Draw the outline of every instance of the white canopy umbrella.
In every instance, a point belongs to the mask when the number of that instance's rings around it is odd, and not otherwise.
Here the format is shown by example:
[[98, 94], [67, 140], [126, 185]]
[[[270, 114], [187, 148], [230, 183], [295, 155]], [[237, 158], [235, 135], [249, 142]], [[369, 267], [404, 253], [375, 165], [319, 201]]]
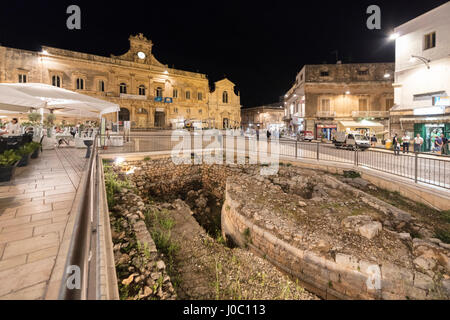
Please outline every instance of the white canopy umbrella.
[[12, 87], [8, 86], [4, 86], [0, 83], [0, 111], [13, 112], [27, 112], [34, 109], [42, 108], [46, 106], [46, 102], [42, 100], [28, 95], [19, 91]]
[[46, 109], [62, 109], [81, 110], [99, 114], [100, 116], [104, 114], [121, 111], [119, 105], [68, 90], [49, 85], [38, 83], [20, 83], [16, 84], [0, 84], [0, 86], [8, 87], [27, 95], [47, 103]]

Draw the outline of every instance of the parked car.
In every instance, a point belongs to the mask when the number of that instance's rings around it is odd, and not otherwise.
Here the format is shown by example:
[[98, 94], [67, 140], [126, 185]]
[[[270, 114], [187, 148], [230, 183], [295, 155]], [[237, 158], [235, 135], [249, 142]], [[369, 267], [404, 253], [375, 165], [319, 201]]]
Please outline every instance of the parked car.
[[313, 132], [309, 131], [302, 131], [297, 134], [297, 140], [300, 141], [308, 141], [310, 142], [315, 139], [314, 138]]
[[336, 148], [342, 148], [354, 150], [358, 149], [363, 151], [371, 147], [369, 137], [366, 136], [359, 133], [336, 132], [333, 138], [333, 142]]

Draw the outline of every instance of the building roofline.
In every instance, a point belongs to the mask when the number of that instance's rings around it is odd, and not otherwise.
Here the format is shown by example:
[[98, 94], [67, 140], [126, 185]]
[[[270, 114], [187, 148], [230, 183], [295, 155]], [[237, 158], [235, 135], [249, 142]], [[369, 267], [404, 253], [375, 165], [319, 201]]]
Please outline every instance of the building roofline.
[[450, 1], [447, 1], [447, 2], [437, 7], [418, 16], [394, 28], [394, 32], [397, 32], [401, 30], [402, 29], [406, 28], [411, 25], [419, 22], [423, 19], [431, 15], [433, 15], [437, 13], [445, 7], [448, 6], [450, 6]]

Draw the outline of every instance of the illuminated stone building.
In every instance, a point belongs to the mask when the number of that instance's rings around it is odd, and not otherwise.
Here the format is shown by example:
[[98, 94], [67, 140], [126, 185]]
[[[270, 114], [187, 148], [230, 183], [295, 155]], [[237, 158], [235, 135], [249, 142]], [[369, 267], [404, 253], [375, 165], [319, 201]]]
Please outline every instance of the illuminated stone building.
[[183, 127], [186, 122], [201, 127], [219, 128], [240, 126], [240, 96], [231, 80], [224, 79], [213, 84], [213, 90], [210, 91], [209, 82], [205, 74], [191, 72], [170, 68], [156, 59], [152, 51], [153, 43], [141, 34], [129, 37], [130, 49], [123, 55], [107, 57], [42, 46], [42, 52], [35, 52], [0, 46], [0, 82], [7, 83], [27, 82], [49, 84], [107, 100], [121, 106], [120, 114], [110, 114], [106, 117], [112, 121], [131, 121], [132, 128], [138, 129], [155, 128], [172, 128]]

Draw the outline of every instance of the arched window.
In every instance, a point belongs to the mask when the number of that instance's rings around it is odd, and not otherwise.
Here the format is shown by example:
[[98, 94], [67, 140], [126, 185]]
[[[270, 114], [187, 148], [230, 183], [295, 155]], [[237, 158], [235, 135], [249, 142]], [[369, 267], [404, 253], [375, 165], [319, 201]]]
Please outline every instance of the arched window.
[[185, 94], [186, 99], [189, 100], [191, 99], [191, 95], [190, 91], [186, 91]]
[[126, 94], [127, 92], [127, 87], [126, 83], [120, 83], [120, 94]]
[[227, 91], [224, 91], [223, 94], [223, 103], [228, 103], [228, 95]]
[[60, 76], [54, 75], [52, 77], [52, 85], [57, 87], [61, 87], [61, 80]]
[[144, 96], [146, 95], [146, 89], [144, 85], [140, 85], [138, 88], [139, 95]]
[[156, 97], [162, 97], [163, 95], [163, 89], [161, 87], [157, 87], [156, 90]]
[[98, 87], [99, 92], [104, 92], [105, 90], [105, 82], [103, 80], [99, 80]]
[[80, 78], [77, 78], [76, 82], [76, 86], [77, 90], [84, 90], [84, 79]]

